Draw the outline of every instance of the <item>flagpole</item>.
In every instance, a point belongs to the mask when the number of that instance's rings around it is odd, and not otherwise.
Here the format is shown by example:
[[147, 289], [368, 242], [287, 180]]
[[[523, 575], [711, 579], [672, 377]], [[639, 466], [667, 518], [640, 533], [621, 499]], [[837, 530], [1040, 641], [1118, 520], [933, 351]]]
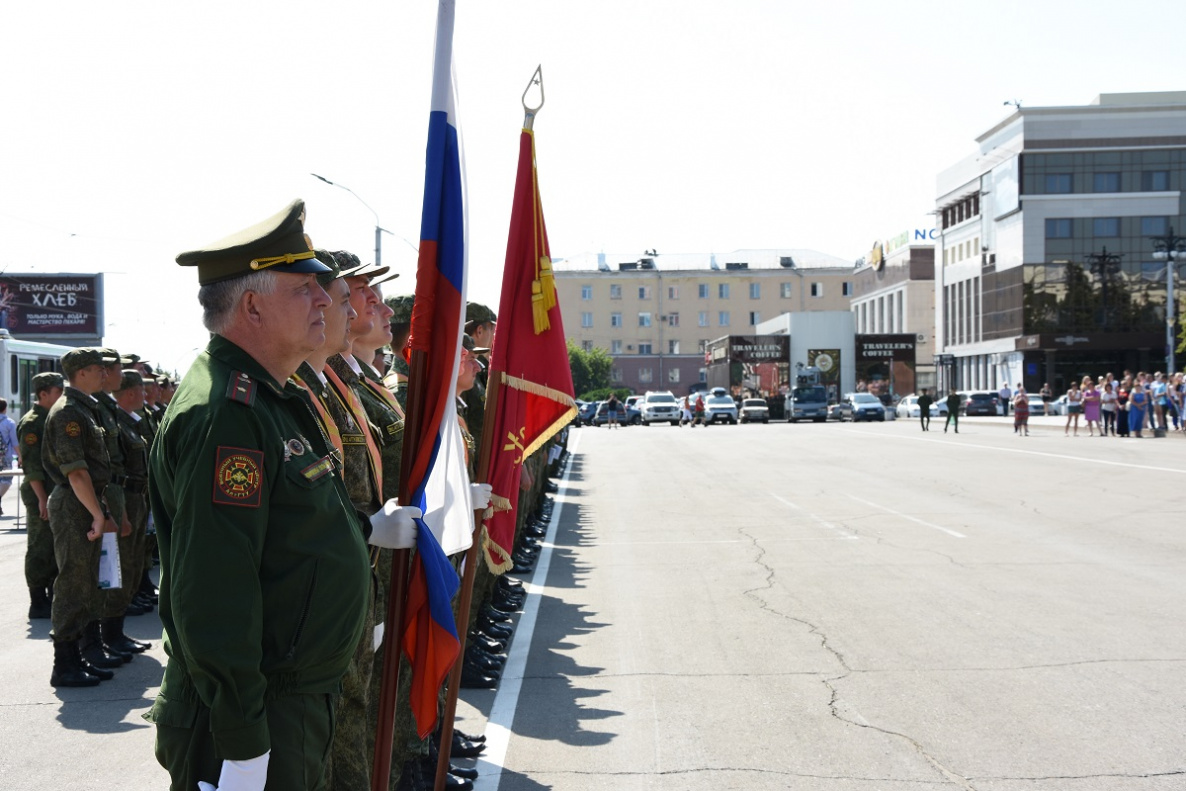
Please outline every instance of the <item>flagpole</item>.
[[[444, 710], [441, 721], [441, 732], [434, 790], [443, 791], [449, 766], [455, 715], [466, 648], [467, 630], [458, 628], [460, 649], [448, 680]], [[474, 511], [474, 539], [465, 556], [465, 567], [459, 596], [458, 621], [468, 626], [468, 619], [472, 601], [472, 593], [476, 575], [477, 564], [485, 561], [480, 552], [481, 546], [480, 534], [484, 511]], [[497, 376], [492, 390], [487, 390], [480, 450], [476, 478], [477, 482], [487, 481], [492, 454], [494, 424], [501, 393], [501, 376]]]
[[[388, 791], [390, 781], [395, 715], [400, 669], [401, 648], [400, 644], [404, 629], [405, 602], [409, 584], [409, 568], [411, 553], [409, 549], [393, 550], [385, 634], [383, 641], [384, 658], [381, 673], [380, 694], [371, 787], [372, 791]], [[425, 399], [422, 393], [412, 391], [412, 382], [423, 383], [426, 374], [427, 354], [421, 349], [412, 349], [409, 363], [409, 388], [404, 437], [414, 437], [419, 435], [419, 426], [423, 419]], [[416, 450], [413, 443], [405, 442], [402, 448], [400, 476], [398, 492], [400, 503], [410, 502], [409, 477]]]

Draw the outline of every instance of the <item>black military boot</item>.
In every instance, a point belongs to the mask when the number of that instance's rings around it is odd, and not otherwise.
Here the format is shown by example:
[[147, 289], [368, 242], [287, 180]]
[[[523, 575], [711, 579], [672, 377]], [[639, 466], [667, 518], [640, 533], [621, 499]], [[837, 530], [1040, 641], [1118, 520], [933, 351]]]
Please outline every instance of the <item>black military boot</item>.
[[29, 587], [31, 602], [28, 615], [29, 620], [48, 619], [51, 615], [51, 604], [48, 593], [45, 587], [41, 586]]
[[150, 643], [141, 642], [128, 637], [124, 632], [124, 617], [113, 617], [103, 619], [101, 623], [101, 629], [104, 646], [109, 650], [121, 653], [133, 654], [143, 653], [152, 647]]
[[54, 640], [54, 659], [51, 677], [51, 685], [57, 687], [89, 687], [100, 684], [100, 678], [90, 674], [83, 669], [79, 660], [79, 654], [78, 641], [58, 641]]
[[80, 643], [80, 653], [84, 662], [98, 669], [107, 669], [119, 667], [126, 661], [130, 660], [130, 654], [125, 661], [123, 655], [110, 653], [103, 647], [99, 621], [91, 621], [85, 628], [83, 637]]

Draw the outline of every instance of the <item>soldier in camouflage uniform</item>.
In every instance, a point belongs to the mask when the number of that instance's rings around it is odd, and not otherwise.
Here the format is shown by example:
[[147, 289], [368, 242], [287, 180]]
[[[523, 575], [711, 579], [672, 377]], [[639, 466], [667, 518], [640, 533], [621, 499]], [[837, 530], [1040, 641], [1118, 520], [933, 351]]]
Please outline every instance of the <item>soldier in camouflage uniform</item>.
[[393, 311], [389, 321], [392, 337], [390, 344], [392, 352], [390, 366], [383, 380], [384, 385], [393, 393], [401, 407], [406, 410], [408, 376], [410, 372], [404, 353], [411, 331], [411, 318], [414, 302], [413, 294], [386, 298], [385, 303]]
[[[110, 461], [101, 423], [99, 402], [94, 397], [102, 388], [109, 359], [96, 349], [74, 349], [63, 356], [62, 367], [70, 384], [48, 412], [43, 440], [43, 464], [55, 486], [49, 497], [48, 512], [59, 573], [55, 581], [52, 614], [54, 649], [54, 667], [50, 682], [55, 686], [92, 686], [112, 675], [107, 669], [94, 666], [88, 657], [103, 657], [97, 619], [101, 609], [98, 572], [101, 537], [110, 514], [102, 498], [110, 478]], [[85, 636], [88, 642], [87, 660], [80, 653], [80, 642]], [[111, 658], [102, 662], [111, 667]]]
[[49, 489], [53, 484], [48, 481], [42, 461], [42, 440], [46, 417], [50, 408], [62, 394], [65, 381], [60, 373], [44, 372], [33, 376], [31, 384], [36, 400], [29, 411], [19, 421], [17, 429], [21, 466], [24, 473], [20, 493], [27, 515], [27, 547], [25, 561], [25, 574], [31, 601], [29, 612], [29, 619], [49, 619], [51, 612], [50, 596], [58, 569], [54, 557], [53, 537], [48, 521], [48, 507]]
[[486, 393], [489, 366], [488, 355], [493, 346], [496, 323], [496, 315], [487, 307], [479, 303], [469, 302], [467, 306], [465, 333], [471, 337], [475, 347], [486, 350], [477, 355], [481, 368], [475, 380], [475, 385], [462, 396], [466, 407], [463, 416], [476, 441], [480, 446], [483, 431]]
[[126, 514], [131, 527], [130, 535], [119, 539], [122, 581], [121, 589], [108, 592], [109, 602], [102, 629], [104, 643], [114, 651], [131, 654], [142, 653], [152, 645], [134, 640], [124, 633], [125, 612], [132, 613], [131, 604], [137, 604], [141, 612], [151, 611], [153, 604], [135, 600], [139, 590], [143, 566], [148, 512], [147, 494], [148, 482], [148, 445], [138, 431], [137, 424], [141, 419], [135, 410], [144, 402], [143, 377], [135, 370], [121, 370], [117, 374], [109, 370], [109, 378], [118, 375], [119, 379], [115, 394], [117, 424], [126, 477], [122, 484]]

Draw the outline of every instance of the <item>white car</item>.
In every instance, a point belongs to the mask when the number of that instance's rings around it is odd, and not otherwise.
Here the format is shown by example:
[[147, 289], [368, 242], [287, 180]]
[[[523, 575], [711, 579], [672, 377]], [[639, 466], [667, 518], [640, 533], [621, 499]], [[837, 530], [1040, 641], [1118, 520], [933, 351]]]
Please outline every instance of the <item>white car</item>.
[[674, 426], [679, 426], [681, 415], [681, 405], [671, 392], [656, 392], [648, 391], [637, 405], [640, 411], [642, 425], [648, 426], [654, 422], [668, 422]]
[[765, 399], [761, 398], [746, 398], [742, 402], [739, 418], [741, 423], [756, 422], [769, 423], [769, 408]]
[[[918, 406], [918, 396], [914, 395], [910, 395], [902, 398], [896, 407], [895, 413], [898, 418], [916, 418], [920, 417], [920, 410]], [[929, 411], [931, 418], [945, 417], [947, 413], [947, 407], [945, 401], [932, 401]]]
[[735, 425], [738, 421], [738, 410], [733, 398], [727, 395], [709, 395], [705, 400], [705, 419], [706, 425], [720, 421]]

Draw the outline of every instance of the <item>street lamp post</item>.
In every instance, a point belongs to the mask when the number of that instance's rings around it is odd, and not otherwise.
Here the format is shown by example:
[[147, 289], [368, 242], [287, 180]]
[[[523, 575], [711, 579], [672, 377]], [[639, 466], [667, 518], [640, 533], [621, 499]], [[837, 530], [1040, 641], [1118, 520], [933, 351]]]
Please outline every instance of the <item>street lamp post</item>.
[[381, 227], [379, 217], [376, 211], [352, 190], [344, 185], [332, 181], [315, 173], [311, 173], [312, 176], [329, 185], [338, 187], [343, 189], [351, 194], [373, 214], [375, 218], [375, 242], [374, 261], [375, 265], [381, 265], [381, 233], [393, 234], [389, 231]]
[[1166, 343], [1167, 371], [1170, 375], [1176, 371], [1176, 338], [1174, 332], [1176, 317], [1176, 303], [1174, 293], [1174, 276], [1176, 267], [1179, 262], [1186, 262], [1186, 237], [1176, 236], [1171, 225], [1166, 235], [1150, 237], [1154, 245], [1153, 257], [1159, 261], [1163, 260], [1167, 263], [1166, 282]]

